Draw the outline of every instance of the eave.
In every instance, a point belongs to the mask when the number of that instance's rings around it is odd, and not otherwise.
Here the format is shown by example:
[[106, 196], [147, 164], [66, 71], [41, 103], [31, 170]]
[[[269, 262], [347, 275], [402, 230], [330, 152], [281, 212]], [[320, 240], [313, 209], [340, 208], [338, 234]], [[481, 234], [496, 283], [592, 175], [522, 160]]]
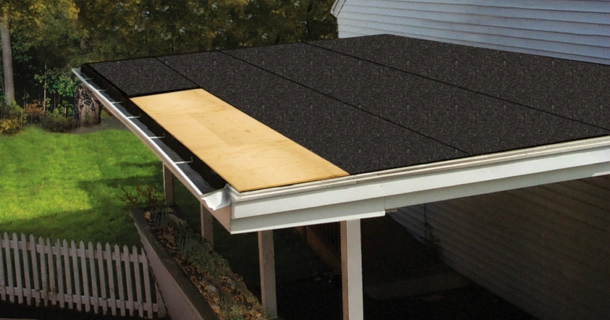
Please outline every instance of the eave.
[[137, 136], [214, 216], [229, 232], [233, 234], [383, 216], [385, 212], [399, 207], [545, 184], [596, 176], [610, 173], [610, 136], [606, 136], [496, 153], [348, 176], [344, 177], [239, 193], [228, 183], [223, 189], [213, 190], [201, 176], [187, 165], [176, 154], [139, 122], [136, 115], [129, 114], [120, 102], [114, 101], [101, 89], [81, 74], [79, 69], [73, 69], [74, 73], [105, 107]]

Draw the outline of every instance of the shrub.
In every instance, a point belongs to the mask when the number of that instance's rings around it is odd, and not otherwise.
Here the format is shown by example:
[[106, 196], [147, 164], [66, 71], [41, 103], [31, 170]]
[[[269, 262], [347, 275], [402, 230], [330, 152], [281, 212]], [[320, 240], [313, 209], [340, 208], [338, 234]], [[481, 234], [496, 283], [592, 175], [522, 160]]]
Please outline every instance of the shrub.
[[21, 107], [14, 102], [10, 104], [6, 104], [5, 102], [0, 102], [0, 118], [5, 119], [18, 119], [21, 117], [23, 110]]
[[66, 117], [59, 112], [56, 108], [53, 112], [47, 112], [44, 118], [43, 123], [43, 127], [50, 131], [55, 132], [65, 132], [69, 131], [72, 127], [72, 123], [71, 119]]
[[142, 186], [136, 183], [136, 188], [133, 193], [126, 190], [124, 186], [120, 186], [123, 193], [122, 195], [117, 195], [118, 198], [123, 201], [131, 207], [135, 208], [142, 207], [148, 209], [152, 209], [163, 205], [163, 195], [150, 185]]
[[270, 318], [258, 300], [246, 287], [241, 277], [232, 272], [228, 262], [214, 251], [211, 246], [189, 227], [186, 221], [176, 216], [172, 208], [164, 207], [157, 207], [145, 213], [145, 217], [149, 222], [159, 241], [163, 243], [183, 270], [189, 277], [200, 292], [207, 300], [220, 319], [227, 320], [241, 319], [248, 320], [265, 320]]
[[20, 131], [21, 125], [19, 119], [0, 119], [0, 135], [3, 134], [10, 135], [18, 133]]
[[102, 119], [106, 119], [113, 118], [113, 115], [111, 114], [103, 108], [102, 108], [100, 112], [100, 118]]
[[14, 102], [11, 104], [7, 104], [3, 102], [0, 102], [0, 134], [15, 134], [19, 132], [21, 128], [21, 118], [23, 113], [23, 109]]

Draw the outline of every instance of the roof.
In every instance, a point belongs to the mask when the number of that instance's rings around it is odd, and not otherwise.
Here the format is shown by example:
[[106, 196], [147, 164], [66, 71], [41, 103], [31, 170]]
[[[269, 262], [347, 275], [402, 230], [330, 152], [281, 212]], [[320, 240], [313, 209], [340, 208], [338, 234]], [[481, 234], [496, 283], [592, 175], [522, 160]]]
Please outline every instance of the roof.
[[[238, 213], [236, 204], [247, 197], [260, 199], [262, 194], [289, 194], [304, 197], [320, 191], [326, 198], [335, 184], [340, 190], [351, 183], [368, 181], [388, 188], [392, 179], [404, 184], [399, 171], [413, 179], [413, 172], [436, 172], [466, 168], [477, 170], [487, 165], [520, 165], [527, 171], [536, 156], [543, 157], [541, 169], [521, 176], [551, 175], [551, 155], [576, 152], [573, 165], [565, 159], [558, 165], [564, 170], [571, 170], [582, 165], [607, 166], [610, 159], [606, 144], [610, 139], [610, 93], [605, 86], [610, 82], [610, 66], [386, 35], [269, 46], [87, 64], [80, 70], [94, 90], [105, 89], [103, 97], [111, 107], [121, 102], [121, 116], [140, 116], [139, 123], [156, 136], [164, 136], [163, 143], [183, 159], [193, 158], [192, 169], [218, 189], [228, 182], [219, 204], [210, 206], [211, 211], [229, 205], [227, 225], [230, 230], [235, 219], [267, 215], [270, 209], [259, 207]], [[378, 195], [382, 208], [371, 209], [361, 202], [373, 197], [371, 192], [362, 196], [334, 195], [340, 199], [327, 199], [304, 207], [288, 205], [280, 210], [293, 213], [340, 203], [351, 208], [358, 205], [362, 214], [383, 214], [387, 209], [404, 205], [413, 201], [391, 203], [388, 197], [405, 195], [395, 189]], [[285, 161], [266, 154], [289, 153], [285, 147], [269, 152], [259, 149], [278, 137], [291, 143], [289, 148], [301, 148], [307, 155], [307, 165], [291, 166], [297, 156]], [[317, 216], [308, 221], [306, 215], [290, 223], [311, 223], [348, 217], [347, 207], [339, 215]], [[206, 146], [200, 142], [232, 135], [230, 144], [225, 138], [221, 149], [216, 149], [212, 160], [206, 158], [218, 145]], [[277, 227], [268, 215], [244, 230], [255, 230]], [[229, 113], [210, 119], [210, 103], [211, 99]], [[594, 149], [599, 151], [591, 162], [577, 155]], [[273, 178], [268, 175], [288, 163], [289, 169]], [[246, 187], [237, 181], [258, 180], [267, 182]], [[480, 182], [501, 181], [493, 176], [476, 177]], [[276, 138], [261, 141], [251, 138], [267, 134]], [[298, 180], [284, 179], [288, 175], [299, 175], [298, 170], [305, 170]], [[310, 173], [321, 166], [331, 171]], [[468, 170], [457, 170], [454, 174], [463, 174]], [[462, 181], [450, 187], [458, 187], [466, 182]], [[246, 148], [251, 155], [241, 156]], [[227, 160], [231, 165], [220, 168]], [[248, 124], [233, 119], [237, 116]], [[541, 180], [525, 184], [545, 183]]]

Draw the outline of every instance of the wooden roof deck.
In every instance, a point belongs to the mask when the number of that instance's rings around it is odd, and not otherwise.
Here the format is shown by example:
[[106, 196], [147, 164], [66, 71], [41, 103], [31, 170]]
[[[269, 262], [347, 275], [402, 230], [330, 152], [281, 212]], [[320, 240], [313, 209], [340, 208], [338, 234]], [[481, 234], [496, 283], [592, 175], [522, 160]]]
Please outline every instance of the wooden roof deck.
[[218, 98], [201, 89], [190, 90], [144, 96], [131, 99], [138, 107], [169, 132], [178, 140], [237, 190], [241, 192], [344, 176], [349, 175], [344, 171]]

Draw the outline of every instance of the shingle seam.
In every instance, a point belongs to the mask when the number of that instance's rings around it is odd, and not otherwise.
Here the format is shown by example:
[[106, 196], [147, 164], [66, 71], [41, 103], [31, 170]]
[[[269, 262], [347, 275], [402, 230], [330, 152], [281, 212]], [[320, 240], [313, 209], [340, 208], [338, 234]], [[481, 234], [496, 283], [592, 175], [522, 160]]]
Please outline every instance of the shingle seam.
[[356, 59], [364, 61], [380, 66], [389, 68], [401, 72], [435, 82], [453, 87], [473, 93], [478, 94], [524, 108], [533, 110], [568, 120], [606, 131], [610, 131], [610, 127], [605, 127], [597, 125], [580, 120], [572, 118], [545, 110], [530, 106], [504, 98], [495, 96], [450, 83], [433, 78], [425, 76], [387, 65], [374, 61], [331, 49], [323, 47], [307, 42], [302, 43], [308, 45], [321, 49]]
[[199, 85], [193, 81], [181, 72], [177, 70], [173, 67], [163, 61], [158, 58], [160, 57], [153, 57], [154, 59], [158, 61], [162, 64], [170, 69], [195, 86], [195, 88], [200, 88], [200, 85]]
[[224, 51], [218, 51], [232, 58], [257, 68], [265, 72], [269, 73], [300, 86], [346, 105], [359, 111], [364, 112], [383, 121], [387, 122], [419, 135], [434, 141], [458, 151], [464, 154], [469, 155], [473, 154], [454, 146], [453, 146], [441, 140], [428, 136], [424, 134], [399, 123], [393, 121], [366, 110], [320, 91], [291, 79], [284, 76], [258, 66], [247, 61], [234, 56]]

